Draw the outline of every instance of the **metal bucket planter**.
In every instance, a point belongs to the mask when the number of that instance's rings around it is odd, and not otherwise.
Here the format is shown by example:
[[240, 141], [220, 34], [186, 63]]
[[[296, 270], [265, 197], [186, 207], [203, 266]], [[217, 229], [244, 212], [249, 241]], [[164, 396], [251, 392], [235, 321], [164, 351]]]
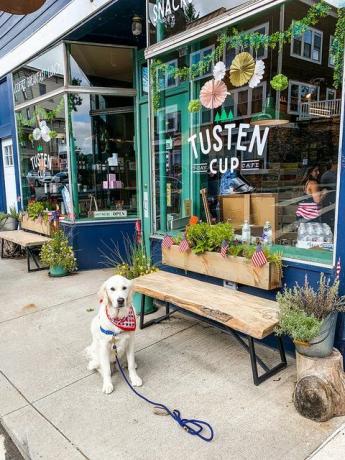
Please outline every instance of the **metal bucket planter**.
[[49, 275], [52, 277], [60, 277], [67, 276], [69, 273], [66, 269], [60, 266], [51, 266], [49, 271]]
[[[154, 305], [153, 302], [153, 298], [146, 296], [145, 297], [145, 306], [144, 311], [145, 315], [153, 313], [157, 311], [157, 309]], [[142, 295], [143, 294], [135, 292], [133, 296], [133, 305], [135, 310], [137, 314], [140, 314], [141, 310]]]
[[319, 335], [309, 342], [303, 342], [295, 341], [296, 350], [301, 354], [310, 357], [316, 357], [321, 358], [329, 356], [332, 352], [333, 347], [334, 343], [335, 332], [338, 312], [333, 312], [326, 317], [322, 323]]
[[18, 221], [12, 217], [7, 217], [0, 229], [2, 231], [12, 231], [17, 229], [18, 225]]

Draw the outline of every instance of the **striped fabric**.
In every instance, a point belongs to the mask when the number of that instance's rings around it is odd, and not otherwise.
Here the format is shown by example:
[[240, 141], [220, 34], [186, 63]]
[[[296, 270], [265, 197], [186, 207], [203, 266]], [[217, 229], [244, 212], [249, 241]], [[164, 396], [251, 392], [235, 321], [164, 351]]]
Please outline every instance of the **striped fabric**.
[[262, 249], [261, 245], [257, 245], [256, 250], [253, 255], [251, 261], [252, 259], [252, 264], [256, 267], [260, 267], [264, 266], [267, 262], [266, 256], [265, 255]]
[[299, 204], [296, 212], [296, 216], [299, 217], [303, 218], [307, 220], [312, 220], [319, 217], [320, 215], [320, 210], [318, 204], [313, 202], [303, 202]]
[[338, 281], [340, 276], [341, 270], [341, 263], [340, 258], [339, 258], [337, 263], [335, 273], [336, 271], [335, 275], [336, 273], [336, 281]]
[[220, 253], [224, 258], [226, 257], [229, 246], [228, 242], [225, 239], [222, 243]]
[[168, 235], [166, 235], [162, 241], [162, 248], [166, 249], [170, 249], [174, 242], [172, 237]]

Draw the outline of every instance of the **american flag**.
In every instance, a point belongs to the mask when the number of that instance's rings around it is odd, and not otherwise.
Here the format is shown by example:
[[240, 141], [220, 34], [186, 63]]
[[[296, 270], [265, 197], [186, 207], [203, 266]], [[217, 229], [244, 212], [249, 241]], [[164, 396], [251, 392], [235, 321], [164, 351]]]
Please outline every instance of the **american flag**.
[[170, 249], [174, 242], [172, 237], [168, 235], [166, 235], [163, 240], [162, 243], [162, 248], [166, 249]]
[[189, 244], [186, 238], [185, 239], [185, 236], [179, 245], [179, 251], [181, 252], [185, 252], [189, 250], [190, 248]]
[[266, 256], [265, 255], [260, 244], [258, 246], [257, 244], [256, 250], [253, 255], [251, 261], [252, 259], [252, 264], [256, 267], [260, 267], [264, 266], [267, 262]]
[[320, 215], [320, 210], [318, 204], [313, 202], [306, 202], [302, 203], [299, 203], [298, 206], [296, 213], [296, 216], [299, 217], [303, 218], [307, 220], [311, 220], [319, 217]]
[[338, 281], [340, 276], [341, 270], [341, 263], [340, 258], [339, 258], [337, 263], [335, 271], [336, 277], [335, 276], [336, 281]]
[[224, 239], [221, 246], [220, 255], [221, 253], [222, 257], [226, 257], [228, 248], [229, 248], [229, 245], [227, 241], [225, 240]]

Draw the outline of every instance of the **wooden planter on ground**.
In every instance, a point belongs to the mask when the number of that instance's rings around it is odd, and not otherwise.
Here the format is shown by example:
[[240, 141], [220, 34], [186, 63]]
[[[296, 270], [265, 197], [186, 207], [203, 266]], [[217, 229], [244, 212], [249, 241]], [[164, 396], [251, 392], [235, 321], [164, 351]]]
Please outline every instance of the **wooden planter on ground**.
[[21, 227], [23, 230], [27, 230], [44, 235], [49, 236], [51, 236], [52, 232], [52, 225], [47, 218], [47, 220], [46, 220], [40, 217], [35, 220], [29, 218], [27, 214], [25, 212], [22, 216], [21, 223]]
[[251, 260], [241, 257], [228, 256], [223, 258], [220, 253], [212, 252], [207, 252], [198, 256], [191, 251], [180, 253], [178, 245], [174, 245], [169, 249], [162, 248], [162, 262], [167, 265], [185, 270], [202, 274], [234, 282], [267, 290], [271, 290], [281, 287], [281, 274], [279, 269], [274, 263], [267, 263], [261, 268], [252, 266]]

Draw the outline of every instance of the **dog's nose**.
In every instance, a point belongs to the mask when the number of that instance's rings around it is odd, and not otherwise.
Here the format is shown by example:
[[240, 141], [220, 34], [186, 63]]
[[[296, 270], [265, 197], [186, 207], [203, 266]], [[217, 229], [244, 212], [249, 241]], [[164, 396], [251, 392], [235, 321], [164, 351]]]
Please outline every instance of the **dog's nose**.
[[125, 299], [121, 297], [117, 299], [117, 301], [119, 305], [123, 305], [125, 301]]

